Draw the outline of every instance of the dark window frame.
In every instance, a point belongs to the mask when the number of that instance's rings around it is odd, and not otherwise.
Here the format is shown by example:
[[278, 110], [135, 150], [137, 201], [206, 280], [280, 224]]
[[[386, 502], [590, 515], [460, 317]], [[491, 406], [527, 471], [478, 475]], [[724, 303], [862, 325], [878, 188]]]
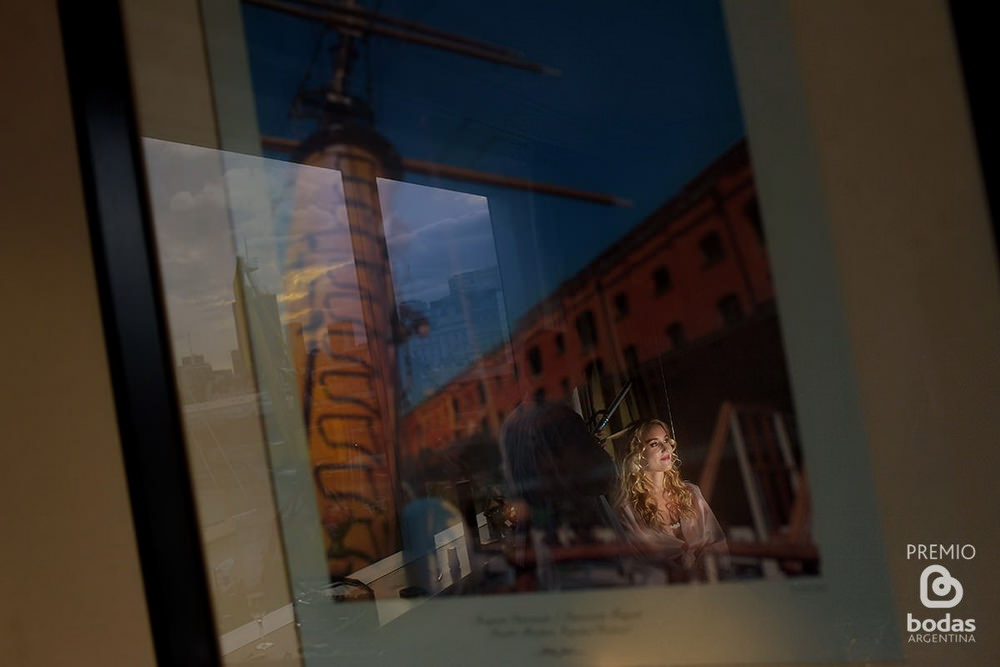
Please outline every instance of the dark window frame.
[[597, 329], [597, 321], [593, 311], [589, 309], [579, 314], [575, 320], [575, 327], [582, 349], [590, 349], [597, 346], [599, 339]]
[[716, 230], [711, 230], [702, 235], [698, 242], [698, 247], [701, 252], [703, 261], [702, 268], [708, 268], [719, 264], [725, 260], [726, 256], [726, 251], [720, 234]]
[[121, 10], [116, 0], [96, 0], [87, 3], [59, 0], [58, 13], [84, 195], [125, 472], [157, 664], [221, 665], [221, 659], [186, 448], [163, 296], [161, 292], [151, 212], [134, 104]]
[[656, 296], [660, 296], [672, 290], [673, 286], [672, 276], [669, 269], [666, 265], [661, 265], [654, 270], [652, 275], [654, 286], [654, 292]]
[[525, 352], [525, 359], [533, 378], [541, 375], [543, 368], [543, 360], [541, 350], [538, 345], [533, 345]]
[[620, 320], [626, 318], [630, 313], [630, 304], [627, 292], [622, 291], [617, 293], [613, 298], [613, 302], [617, 319]]

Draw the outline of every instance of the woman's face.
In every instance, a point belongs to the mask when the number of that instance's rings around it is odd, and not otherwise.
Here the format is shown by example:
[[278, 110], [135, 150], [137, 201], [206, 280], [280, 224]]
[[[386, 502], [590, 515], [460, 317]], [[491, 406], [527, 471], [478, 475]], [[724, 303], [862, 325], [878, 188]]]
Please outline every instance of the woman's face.
[[668, 435], [667, 430], [658, 424], [652, 424], [642, 429], [640, 441], [642, 448], [642, 457], [644, 468], [647, 472], [666, 472], [673, 468], [674, 461], [673, 454], [676, 446], [674, 442]]

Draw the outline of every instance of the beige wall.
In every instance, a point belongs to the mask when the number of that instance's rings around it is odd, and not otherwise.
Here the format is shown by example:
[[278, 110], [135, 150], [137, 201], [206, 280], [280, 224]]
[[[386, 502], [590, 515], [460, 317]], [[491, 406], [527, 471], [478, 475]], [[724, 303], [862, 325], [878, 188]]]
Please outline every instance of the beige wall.
[[[995, 665], [1000, 655], [996, 642], [1000, 585], [994, 573], [999, 542], [994, 515], [1000, 459], [996, 433], [1000, 432], [1000, 293], [995, 252], [946, 4], [938, 0], [826, 1], [728, 2], [726, 6], [768, 233], [797, 242], [796, 252], [785, 252], [774, 268], [790, 354], [808, 362], [811, 339], [824, 336], [825, 321], [801, 322], [800, 313], [817, 312], [807, 285], [812, 277], [828, 269], [834, 289], [823, 295], [837, 302], [851, 364], [837, 373], [851, 379], [860, 400], [861, 421], [869, 449], [890, 580], [900, 627], [909, 611], [926, 618], [944, 615], [925, 612], [918, 599], [918, 578], [926, 562], [905, 559], [907, 543], [974, 544], [979, 554], [973, 561], [945, 563], [965, 585], [965, 599], [951, 616], [978, 619], [977, 645], [904, 645], [907, 665]], [[795, 377], [797, 393], [817, 397], [840, 377]], [[801, 215], [812, 210], [824, 212], [811, 220]]]
[[147, 137], [259, 156], [261, 150], [239, 0], [122, 0], [122, 4], [140, 134]]
[[945, 2], [898, 0], [894, 2], [797, 4], [792, 12], [830, 214], [850, 334], [875, 473], [891, 578], [900, 612], [919, 612], [916, 581], [924, 564], [905, 560], [906, 543], [973, 543], [979, 554], [975, 561], [947, 566], [963, 577], [967, 596], [952, 616], [979, 619], [981, 644], [970, 647], [908, 645], [906, 655], [911, 664], [995, 664], [1000, 658], [996, 632], [1000, 589], [995, 570], [1000, 542], [995, 516], [1000, 451], [996, 434], [1000, 432], [1000, 292], [989, 218], [970, 129], [955, 48], [948, 39], [949, 19]]
[[22, 667], [152, 665], [154, 660], [116, 426], [80, 183], [54, 2], [4, 3], [0, 14], [0, 90], [5, 91], [0, 111], [0, 129], [3, 238], [0, 242], [0, 302], [3, 306], [0, 346], [3, 362], [0, 397], [0, 664]]
[[212, 148], [219, 148], [208, 62], [205, 51], [198, 0], [125, 0], [121, 2], [140, 135]]

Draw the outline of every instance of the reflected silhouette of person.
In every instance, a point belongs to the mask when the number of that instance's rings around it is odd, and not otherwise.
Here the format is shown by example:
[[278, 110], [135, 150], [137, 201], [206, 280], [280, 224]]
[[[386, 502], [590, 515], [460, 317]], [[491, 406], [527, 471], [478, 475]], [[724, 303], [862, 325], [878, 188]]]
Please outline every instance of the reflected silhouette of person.
[[592, 436], [581, 417], [565, 404], [538, 402], [519, 405], [504, 422], [500, 435], [503, 472], [507, 487], [509, 521], [513, 526], [507, 555], [515, 567], [527, 572], [534, 560], [538, 588], [549, 589], [588, 586], [587, 573], [576, 568], [580, 580], [572, 583], [569, 571], [574, 567], [557, 565], [552, 558], [554, 548], [602, 541], [613, 535], [606, 512], [604, 496], [614, 488], [615, 468], [611, 459]]
[[668, 425], [663, 421], [652, 419], [639, 421], [630, 427], [623, 437], [615, 440], [615, 462], [618, 469], [618, 482], [613, 501], [621, 516], [622, 522], [637, 544], [664, 561], [669, 581], [684, 581], [707, 578], [708, 555], [725, 570], [728, 566], [728, 551], [723, 530], [698, 487], [692, 483], [684, 481], [680, 474], [680, 460], [676, 453], [677, 444]]

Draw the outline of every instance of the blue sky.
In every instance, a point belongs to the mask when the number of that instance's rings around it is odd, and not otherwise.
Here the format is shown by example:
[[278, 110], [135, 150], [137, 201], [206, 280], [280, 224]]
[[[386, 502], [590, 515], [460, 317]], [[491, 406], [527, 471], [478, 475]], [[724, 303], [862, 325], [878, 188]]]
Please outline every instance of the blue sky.
[[[423, 47], [375, 37], [361, 50], [355, 71], [358, 91], [369, 92], [377, 130], [393, 143], [401, 155], [612, 194], [635, 202], [631, 208], [614, 208], [501, 188], [407, 174], [408, 181], [487, 197], [509, 316], [517, 317], [623, 235], [744, 134], [721, 10], [717, 3], [700, 0], [607, 3], [587, 1], [481, 3], [455, 0], [388, 0], [364, 6], [520, 51], [526, 59], [561, 70], [561, 76], [538, 75]], [[303, 138], [315, 128], [314, 120], [289, 118], [289, 107], [304, 78], [318, 86], [329, 74], [327, 49], [337, 38], [314, 23], [245, 5], [246, 30], [261, 133], [272, 137]]]

